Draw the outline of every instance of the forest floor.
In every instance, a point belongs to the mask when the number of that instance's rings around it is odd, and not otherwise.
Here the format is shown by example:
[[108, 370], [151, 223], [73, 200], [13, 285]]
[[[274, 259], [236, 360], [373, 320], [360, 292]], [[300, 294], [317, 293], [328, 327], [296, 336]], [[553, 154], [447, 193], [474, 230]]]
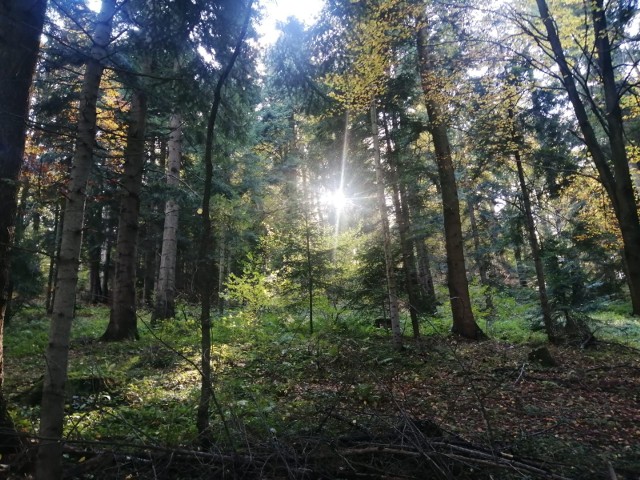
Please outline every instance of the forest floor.
[[[393, 353], [388, 332], [368, 327], [347, 330], [333, 326], [311, 336], [285, 321], [262, 328], [230, 316], [213, 326], [216, 405], [212, 414], [213, 445], [206, 450], [197, 444], [194, 421], [199, 389], [197, 326], [190, 316], [149, 330], [142, 317], [140, 342], [102, 343], [95, 341], [106, 326], [106, 309], [82, 309], [74, 326], [66, 434], [69, 440], [66, 458], [69, 476], [79, 478], [206, 478], [247, 478], [531, 478], [614, 479], [640, 479], [640, 351], [634, 342], [599, 341], [587, 348], [547, 346], [558, 365], [547, 367], [529, 359], [531, 350], [540, 346], [539, 338], [515, 342], [506, 339], [470, 343], [449, 335], [429, 335], [417, 341], [407, 338], [405, 352]], [[6, 387], [17, 425], [27, 435], [36, 435], [47, 320], [34, 314], [14, 321], [6, 333]], [[6, 457], [0, 463], [20, 461]]]

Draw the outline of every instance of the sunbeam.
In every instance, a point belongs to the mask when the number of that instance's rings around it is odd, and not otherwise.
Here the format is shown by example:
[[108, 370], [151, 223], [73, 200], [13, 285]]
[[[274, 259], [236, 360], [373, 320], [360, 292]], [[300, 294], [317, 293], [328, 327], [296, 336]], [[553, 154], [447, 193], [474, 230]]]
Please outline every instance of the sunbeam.
[[340, 181], [338, 190], [334, 194], [334, 204], [336, 207], [336, 220], [334, 238], [333, 258], [335, 259], [338, 244], [338, 240], [340, 229], [340, 224], [341, 216], [346, 200], [344, 193], [345, 171], [348, 148], [349, 113], [348, 108], [345, 112], [345, 120], [342, 152], [341, 159]]

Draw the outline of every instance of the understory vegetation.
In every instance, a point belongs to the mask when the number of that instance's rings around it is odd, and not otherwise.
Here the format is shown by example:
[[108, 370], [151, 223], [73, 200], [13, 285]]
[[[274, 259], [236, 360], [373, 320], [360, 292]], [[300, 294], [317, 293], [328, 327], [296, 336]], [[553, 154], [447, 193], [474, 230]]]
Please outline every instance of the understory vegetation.
[[[626, 305], [614, 303], [589, 314], [589, 324], [599, 339], [582, 348], [578, 345], [548, 347], [556, 365], [543, 364], [530, 353], [547, 342], [541, 333], [532, 332], [526, 315], [511, 316], [512, 308], [535, 311], [534, 305], [518, 303], [506, 296], [496, 298], [496, 304], [508, 307], [485, 327], [492, 339], [477, 344], [447, 334], [447, 313], [441, 312], [423, 325], [424, 337], [406, 344], [404, 353], [392, 350], [387, 329], [375, 327], [371, 317], [350, 311], [337, 320], [319, 317], [316, 332], [309, 336], [306, 316], [282, 309], [251, 318], [234, 309], [213, 320], [214, 446], [202, 450], [193, 420], [199, 393], [197, 312], [189, 305], [180, 305], [176, 319], [151, 326], [149, 313], [141, 313], [140, 342], [97, 342], [108, 321], [108, 309], [79, 305], [71, 339], [64, 461], [72, 478], [363, 478], [605, 478], [610, 464], [620, 478], [633, 478], [640, 468], [638, 393], [640, 389], [640, 329], [636, 321], [622, 313]], [[7, 390], [19, 430], [29, 442], [37, 435], [41, 382], [48, 325], [47, 315], [38, 307], [30, 307], [17, 316], [6, 332]], [[9, 461], [28, 464], [34, 447]]]
[[[0, 5], [0, 476], [23, 480], [102, 479], [514, 479], [640, 479], [640, 67], [640, 0], [306, 0], [1, 0]], [[276, 17], [288, 4], [309, 8], [299, 16]]]

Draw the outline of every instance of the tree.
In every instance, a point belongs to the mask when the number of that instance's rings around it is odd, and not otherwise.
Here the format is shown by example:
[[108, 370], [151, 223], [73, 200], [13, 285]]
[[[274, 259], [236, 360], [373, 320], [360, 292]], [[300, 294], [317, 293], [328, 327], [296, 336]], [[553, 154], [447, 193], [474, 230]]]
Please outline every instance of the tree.
[[115, 0], [104, 0], [93, 33], [91, 50], [87, 59], [79, 109], [77, 139], [67, 193], [57, 276], [57, 290], [54, 303], [46, 355], [46, 366], [41, 409], [40, 434], [42, 440], [38, 451], [37, 478], [60, 478], [62, 474], [61, 458], [62, 452], [61, 438], [64, 416], [65, 387], [67, 379], [69, 344], [71, 325], [74, 313], [87, 181], [92, 164], [96, 130], [96, 107], [104, 64], [108, 56], [107, 48], [111, 39], [112, 19], [116, 9]]
[[[172, 197], [167, 200], [165, 206], [165, 214], [158, 282], [158, 286], [156, 290], [155, 305], [153, 319], [163, 319], [175, 317], [175, 271], [177, 256], [177, 235], [179, 215], [179, 203]], [[181, 157], [182, 116], [178, 113], [173, 113], [170, 118], [170, 131], [168, 145], [168, 161], [166, 178], [167, 187], [176, 189], [179, 184]]]
[[135, 283], [137, 258], [136, 252], [139, 227], [140, 193], [142, 185], [142, 175], [145, 159], [145, 137], [147, 117], [147, 94], [143, 86], [138, 86], [132, 93], [129, 124], [123, 174], [121, 182], [121, 196], [116, 249], [116, 266], [110, 320], [106, 330], [101, 339], [105, 341], [115, 341], [138, 338]]
[[394, 262], [391, 245], [391, 236], [385, 196], [384, 179], [384, 172], [382, 167], [379, 140], [379, 135], [378, 118], [375, 99], [371, 102], [370, 112], [370, 116], [373, 144], [373, 153], [376, 176], [376, 189], [378, 205], [382, 226], [383, 239], [385, 262], [385, 273], [389, 303], [389, 312], [394, 348], [398, 350], [402, 350], [402, 333], [400, 327], [398, 298], [395, 274]]
[[207, 442], [209, 435], [209, 422], [210, 404], [213, 393], [211, 371], [211, 299], [213, 288], [213, 263], [211, 259], [212, 230], [210, 208], [213, 173], [213, 149], [215, 138], [215, 128], [222, 99], [222, 90], [234, 66], [244, 44], [253, 12], [253, 0], [248, 0], [244, 21], [231, 55], [221, 72], [215, 87], [212, 105], [208, 117], [205, 146], [204, 165], [205, 169], [204, 186], [202, 205], [202, 230], [199, 248], [199, 259], [201, 263], [198, 268], [197, 277], [201, 303], [200, 323], [201, 327], [201, 390], [196, 419], [196, 426], [203, 442]]
[[0, 72], [0, 449], [15, 447], [17, 437], [11, 435], [16, 431], [8, 413], [3, 391], [4, 377], [3, 333], [7, 300], [6, 291], [10, 262], [9, 249], [13, 241], [13, 233], [16, 215], [18, 179], [23, 159], [29, 106], [29, 93], [37, 60], [46, 7], [46, 0], [8, 0], [0, 3], [0, 62], [2, 66]]
[[604, 108], [600, 118], [608, 143], [608, 150], [601, 144], [587, 111], [582, 93], [587, 95], [587, 102], [593, 106], [597, 103], [588, 91], [580, 92], [575, 72], [570, 66], [559, 34], [557, 25], [550, 13], [546, 0], [536, 0], [539, 12], [547, 34], [545, 39], [551, 49], [546, 51], [556, 63], [560, 71], [560, 79], [572, 105], [585, 144], [597, 169], [599, 177], [610, 199], [622, 234], [624, 254], [633, 313], [640, 316], [640, 234], [640, 224], [625, 142], [624, 127], [620, 100], [623, 88], [616, 80], [616, 72], [612, 58], [613, 49], [603, 0], [595, 0], [589, 3], [588, 9], [591, 16], [593, 29], [593, 46], [597, 59], [597, 64], [591, 66], [596, 67], [604, 98]]
[[553, 343], [558, 342], [558, 337], [552, 316], [548, 297], [541, 251], [537, 237], [530, 197], [526, 182], [520, 151], [520, 147], [521, 141], [515, 130], [513, 110], [509, 110], [509, 118], [512, 124], [513, 146], [513, 155], [516, 162], [516, 167], [522, 203], [524, 211], [525, 224], [535, 268], [540, 304], [542, 312], [543, 322], [549, 341]]
[[396, 2], [376, 2], [370, 5], [340, 6], [348, 12], [344, 16], [352, 25], [343, 25], [344, 30], [340, 33], [346, 41], [352, 60], [345, 66], [340, 65], [340, 71], [327, 75], [325, 80], [332, 89], [330, 95], [351, 111], [360, 113], [369, 111], [368, 120], [372, 141], [371, 151], [376, 179], [375, 184], [375, 193], [382, 231], [385, 266], [385, 276], [393, 346], [400, 351], [403, 347], [395, 269], [395, 261], [392, 249], [392, 239], [385, 190], [385, 174], [382, 162], [380, 146], [380, 130], [378, 124], [378, 97], [385, 92], [387, 76], [391, 63], [391, 39], [387, 34], [386, 26], [381, 20], [388, 20]]
[[447, 129], [447, 123], [444, 106], [441, 100], [444, 89], [442, 76], [437, 69], [437, 61], [425, 19], [418, 19], [417, 46], [422, 87], [424, 92], [424, 99], [429, 118], [429, 128], [433, 141], [441, 189], [447, 257], [447, 274], [451, 308], [453, 315], [453, 332], [465, 337], [475, 339], [483, 338], [484, 334], [476, 322], [472, 310], [465, 264], [463, 238], [458, 195], [455, 175]]

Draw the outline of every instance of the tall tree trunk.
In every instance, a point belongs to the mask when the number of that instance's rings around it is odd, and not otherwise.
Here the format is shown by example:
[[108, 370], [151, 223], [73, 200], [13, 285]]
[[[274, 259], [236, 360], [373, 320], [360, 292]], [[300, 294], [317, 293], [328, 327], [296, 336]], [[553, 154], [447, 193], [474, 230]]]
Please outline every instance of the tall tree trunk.
[[[158, 283], [155, 298], [155, 306], [153, 316], [154, 320], [171, 318], [175, 317], [175, 274], [177, 254], [177, 236], [179, 216], [179, 205], [174, 197], [176, 193], [170, 192], [171, 197], [165, 203], [165, 215]], [[169, 152], [168, 159], [168, 166], [166, 182], [170, 190], [177, 189], [179, 185], [180, 168], [182, 151], [181, 146], [181, 130], [182, 118], [179, 113], [174, 113], [170, 119], [170, 131], [168, 147]]]
[[312, 206], [311, 203], [311, 194], [309, 190], [307, 175], [307, 169], [303, 167], [302, 172], [303, 198], [303, 217], [305, 233], [305, 251], [306, 259], [307, 281], [307, 293], [309, 313], [309, 334], [313, 336], [314, 330], [313, 316], [314, 298], [314, 281], [312, 255], [312, 235], [310, 219]]
[[103, 300], [105, 304], [111, 304], [111, 287], [110, 289], [112, 273], [112, 253], [114, 232], [113, 231], [114, 226], [113, 211], [112, 207], [108, 207], [106, 217], [104, 223], [106, 227], [106, 240], [103, 253], [102, 254], [104, 258], [103, 266], [102, 289]]
[[493, 299], [490, 291], [490, 287], [488, 277], [488, 263], [486, 259], [486, 255], [482, 251], [475, 210], [475, 203], [477, 199], [470, 196], [467, 199], [467, 205], [469, 214], [469, 218], [474, 248], [475, 260], [479, 273], [481, 285], [486, 289], [485, 297], [486, 309], [491, 317], [494, 313], [494, 308]]
[[[226, 235], [223, 231], [221, 233], [218, 246], [219, 251], [218, 266], [218, 279], [217, 292], [222, 292], [224, 284], [226, 274], [225, 272], [227, 271], [225, 266], [226, 260], [227, 246]], [[221, 317], [224, 313], [225, 305], [225, 301], [223, 297], [219, 295], [218, 302], [218, 313]]]
[[[153, 293], [159, 290], [160, 269], [161, 265], [160, 259], [162, 246], [162, 241], [164, 225], [164, 218], [163, 223], [153, 222], [151, 228], [152, 232], [152, 241], [149, 246], [150, 252], [147, 252], [149, 260], [149, 267], [153, 266], [153, 271], [150, 270], [147, 272], [148, 278], [144, 281], [149, 283], [144, 288], [152, 287], [152, 291], [148, 298], [151, 299]], [[157, 166], [160, 171], [166, 172], [167, 159], [168, 155], [168, 143], [167, 138], [163, 137], [158, 139], [159, 147], [159, 153], [157, 157]], [[179, 290], [177, 283], [177, 268], [176, 271], [176, 291]], [[155, 214], [157, 211], [157, 206], [153, 205], [153, 210]], [[152, 308], [155, 308], [155, 303], [148, 305]]]
[[0, 452], [17, 448], [19, 443], [11, 417], [9, 416], [3, 390], [4, 376], [3, 338], [6, 303], [6, 287], [10, 262], [9, 247], [12, 243], [17, 202], [16, 195], [19, 175], [23, 160], [29, 107], [29, 93], [37, 59], [47, 0], [6, 0], [0, 3], [0, 95], [0, 165]]
[[448, 284], [453, 320], [452, 332], [473, 340], [484, 338], [484, 334], [475, 321], [470, 299], [466, 271], [458, 194], [445, 117], [438, 98], [441, 94], [442, 86], [435, 69], [436, 64], [433, 53], [429, 51], [427, 27], [423, 27], [418, 31], [417, 42], [421, 79], [434, 147], [441, 189], [448, 271]]
[[[20, 199], [17, 208], [14, 231], [13, 245], [20, 246], [26, 226], [25, 221], [26, 209], [30, 191], [30, 186], [28, 181], [23, 181], [23, 183], [20, 194]], [[10, 266], [7, 286], [5, 295], [6, 301], [4, 319], [4, 325], [8, 326], [13, 314], [13, 297], [15, 286], [12, 269]]]
[[100, 274], [101, 270], [101, 253], [104, 241], [104, 232], [102, 220], [103, 205], [99, 202], [96, 202], [90, 206], [88, 215], [87, 228], [88, 232], [87, 236], [88, 250], [90, 293], [90, 301], [95, 304], [103, 302], [102, 287]]
[[594, 0], [591, 4], [594, 29], [595, 45], [604, 92], [606, 111], [607, 133], [611, 155], [610, 162], [596, 135], [577, 87], [575, 79], [566, 59], [561, 41], [545, 0], [536, 0], [541, 17], [547, 32], [547, 37], [553, 52], [554, 58], [559, 68], [563, 84], [574, 110], [584, 141], [597, 169], [599, 177], [611, 201], [622, 236], [627, 275], [633, 311], [633, 315], [640, 315], [640, 240], [640, 223], [625, 145], [620, 99], [615, 80], [615, 73], [611, 57], [611, 49], [603, 0]]
[[385, 261], [385, 272], [387, 287], [387, 291], [389, 306], [389, 312], [394, 348], [399, 351], [403, 349], [402, 333], [400, 323], [397, 289], [396, 284], [394, 262], [392, 250], [392, 241], [387, 209], [384, 182], [384, 173], [381, 160], [379, 140], [379, 131], [376, 105], [375, 100], [371, 102], [370, 113], [371, 132], [373, 141], [373, 152], [375, 165], [378, 208], [380, 214], [383, 234], [383, 245]]
[[518, 277], [519, 285], [522, 287], [527, 287], [527, 281], [525, 272], [525, 268], [522, 257], [522, 248], [520, 243], [516, 243], [514, 246], [514, 254], [516, 265], [516, 270]]
[[61, 243], [62, 225], [60, 202], [56, 202], [54, 209], [54, 234], [53, 243], [49, 251], [49, 257], [50, 261], [49, 268], [45, 301], [45, 308], [47, 313], [51, 314], [53, 310], [54, 295], [55, 279], [57, 275], [57, 261], [59, 257]]
[[213, 173], [213, 165], [212, 156], [215, 137], [215, 126], [222, 97], [222, 89], [239, 55], [247, 33], [252, 14], [253, 0], [249, 0], [247, 6], [247, 13], [231, 57], [222, 72], [216, 84], [212, 106], [208, 119], [204, 158], [205, 170], [204, 187], [202, 205], [202, 231], [199, 249], [199, 263], [196, 278], [201, 301], [200, 325], [201, 329], [201, 389], [196, 418], [196, 426], [201, 439], [206, 445], [210, 436], [210, 425], [209, 420], [211, 400], [213, 398], [222, 421], [227, 435], [230, 438], [222, 409], [216, 402], [212, 385], [211, 366], [211, 297], [214, 286], [211, 273], [214, 271], [212, 257], [212, 231], [210, 207]]
[[36, 474], [39, 479], [59, 479], [62, 474], [61, 458], [65, 395], [67, 376], [70, 331], [74, 312], [87, 182], [91, 169], [96, 129], [96, 106], [103, 69], [103, 60], [108, 56], [107, 47], [110, 40], [112, 19], [115, 9], [115, 0], [103, 0], [93, 35], [93, 44], [86, 66], [82, 89], [79, 109], [77, 138], [66, 199], [54, 304], [46, 353], [46, 366], [41, 407], [40, 432], [41, 443], [38, 452]]
[[431, 268], [430, 260], [425, 243], [426, 239], [425, 227], [422, 223], [422, 215], [423, 209], [417, 196], [414, 188], [410, 185], [403, 196], [406, 200], [408, 210], [412, 219], [410, 223], [410, 228], [411, 238], [416, 255], [418, 282], [420, 293], [423, 303], [423, 310], [427, 313], [434, 314], [437, 310], [437, 302]]
[[519, 150], [515, 149], [514, 156], [516, 161], [519, 183], [523, 202], [525, 217], [525, 222], [536, 273], [539, 298], [542, 312], [544, 327], [550, 342], [554, 343], [558, 341], [556, 329], [552, 317], [546, 289], [544, 270], [538, 242], [536, 234], [530, 199], [525, 178]]
[[144, 267], [143, 272], [142, 303], [151, 309], [154, 305], [154, 291], [157, 284], [156, 274], [157, 268], [156, 256], [157, 254], [157, 234], [156, 230], [159, 230], [156, 225], [155, 218], [156, 208], [152, 205], [148, 221], [145, 224], [145, 232], [143, 244], [144, 244], [143, 263]]
[[147, 108], [147, 102], [146, 93], [140, 88], [135, 88], [132, 98], [123, 176], [121, 181], [122, 187], [122, 193], [118, 225], [118, 234], [116, 246], [116, 266], [110, 320], [106, 330], [100, 339], [104, 341], [116, 341], [138, 338], [136, 302], [136, 253], [139, 222], [140, 197], [145, 157], [145, 139]]
[[385, 132], [387, 156], [390, 168], [391, 184], [393, 192], [392, 198], [401, 246], [403, 271], [405, 279], [407, 295], [409, 300], [409, 309], [412, 326], [413, 335], [416, 339], [420, 337], [419, 319], [418, 315], [420, 302], [418, 293], [416, 272], [415, 271], [415, 259], [411, 245], [408, 240], [409, 230], [409, 225], [407, 211], [402, 209], [400, 190], [400, 180], [398, 172], [398, 162], [393, 159], [394, 153], [391, 145], [391, 141], [388, 128], [385, 121], [384, 128]]

